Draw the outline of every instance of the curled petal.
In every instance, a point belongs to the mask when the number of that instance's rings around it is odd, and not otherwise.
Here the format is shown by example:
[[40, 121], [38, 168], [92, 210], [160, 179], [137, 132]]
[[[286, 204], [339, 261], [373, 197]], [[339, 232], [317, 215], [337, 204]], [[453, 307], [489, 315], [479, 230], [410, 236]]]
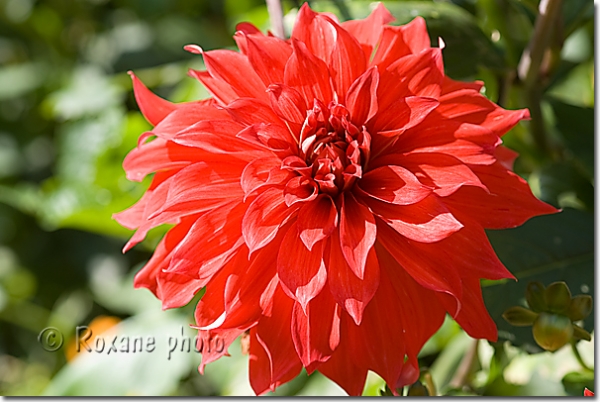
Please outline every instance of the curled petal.
[[329, 237], [329, 235], [338, 227], [338, 214], [334, 203], [330, 196], [321, 193], [313, 202], [308, 202], [299, 210], [298, 217], [298, 229], [300, 238], [306, 247], [311, 251], [314, 244]]
[[445, 198], [444, 202], [451, 207], [460, 211], [468, 211], [470, 217], [474, 219], [485, 228], [491, 229], [510, 228], [518, 226], [534, 216], [559, 212], [554, 207], [539, 200], [534, 196], [527, 182], [516, 174], [505, 169], [500, 163], [487, 166], [473, 166], [472, 169], [489, 191], [485, 191], [479, 188], [471, 187], [463, 187], [450, 196]]
[[265, 85], [267, 86], [273, 83], [279, 83], [283, 82], [283, 72], [287, 61], [292, 52], [291, 47], [288, 43], [278, 38], [259, 34], [254, 34], [236, 33], [235, 39], [243, 53], [247, 56], [250, 63]]
[[300, 176], [296, 176], [288, 181], [284, 189], [284, 198], [286, 205], [290, 206], [296, 203], [300, 203], [309, 202], [317, 198], [318, 194], [318, 186], [312, 179]]
[[291, 123], [302, 125], [306, 117], [306, 113], [307, 109], [306, 102], [302, 95], [296, 89], [280, 84], [272, 84], [267, 90], [269, 94], [272, 108], [275, 113], [281, 118]]
[[239, 97], [249, 97], [266, 100], [265, 85], [250, 64], [247, 57], [239, 53], [228, 50], [212, 50], [203, 53], [204, 61], [208, 71], [212, 77], [230, 85]]
[[280, 227], [284, 225], [297, 210], [299, 207], [297, 203], [289, 207], [285, 204], [283, 196], [283, 190], [276, 188], [268, 188], [251, 203], [243, 219], [242, 226], [242, 232], [245, 242], [251, 253], [267, 245], [276, 235]]
[[370, 60], [373, 50], [376, 46], [386, 25], [395, 19], [382, 3], [379, 3], [367, 18], [360, 20], [351, 20], [343, 22], [341, 25], [344, 29], [356, 38], [360, 44], [367, 60]]
[[340, 341], [340, 309], [331, 296], [330, 292], [326, 289], [317, 296], [305, 307], [296, 301], [292, 314], [292, 336], [296, 349], [296, 351], [309, 375], [323, 362], [327, 361], [336, 349]]
[[[382, 235], [378, 237], [378, 241], [415, 281], [425, 288], [451, 295], [456, 302], [455, 308], [449, 312], [454, 314], [460, 310], [460, 301], [462, 297], [462, 286], [459, 273], [463, 270], [457, 267], [451, 268], [446, 266], [448, 260], [442, 257], [441, 252], [445, 249], [440, 249], [439, 243], [433, 245], [425, 244], [411, 240], [402, 236], [385, 223], [379, 220], [377, 228]], [[435, 253], [431, 252], [431, 246], [435, 246]], [[442, 265], [439, 261], [444, 261], [446, 264]], [[450, 253], [449, 248], [446, 252]], [[449, 257], [456, 259], [456, 257]]]
[[369, 196], [379, 200], [398, 205], [408, 205], [416, 203], [424, 199], [432, 193], [432, 188], [426, 186], [421, 183], [413, 173], [402, 167], [394, 165], [390, 165], [377, 168], [366, 173], [363, 178], [359, 183], [359, 189]]
[[274, 391], [279, 385], [287, 382], [298, 375], [302, 368], [302, 364], [296, 352], [291, 333], [291, 327], [292, 313], [294, 302], [278, 287], [271, 301], [273, 307], [270, 315], [262, 317], [257, 326], [250, 330], [249, 371], [250, 383], [256, 394], [260, 395], [268, 391]]
[[369, 251], [367, 257], [364, 276], [362, 279], [357, 276], [348, 265], [339, 244], [339, 236], [336, 231], [331, 238], [329, 242], [329, 259], [327, 263], [328, 281], [329, 287], [333, 296], [336, 301], [350, 316], [357, 325], [361, 324], [364, 310], [375, 294], [379, 284], [379, 263], [373, 247]]
[[349, 112], [354, 124], [360, 127], [377, 114], [378, 110], [377, 97], [377, 89], [379, 81], [379, 74], [377, 68], [373, 67], [368, 70], [355, 81], [349, 89], [346, 101]]
[[327, 104], [332, 100], [332, 91], [330, 83], [330, 75], [327, 65], [321, 60], [308, 51], [305, 44], [292, 38], [293, 53], [287, 62], [284, 74], [284, 84], [294, 88], [301, 93], [304, 98], [307, 105], [312, 104], [314, 99], [318, 99]]
[[172, 103], [164, 99], [159, 97], [152, 92], [136, 77], [134, 73], [130, 71], [129, 74], [132, 79], [136, 101], [142, 113], [148, 122], [154, 126], [158, 124], [171, 113], [177, 109], [178, 105]]
[[377, 231], [374, 217], [367, 207], [357, 201], [353, 195], [345, 192], [340, 209], [340, 244], [342, 252], [352, 272], [360, 279], [364, 279], [365, 275], [366, 263], [369, 251], [373, 245], [377, 236]]
[[299, 238], [297, 224], [293, 223], [291, 227], [286, 234], [281, 244], [277, 261], [277, 267], [278, 275], [284, 290], [289, 296], [298, 302], [305, 312], [309, 302], [313, 299], [322, 291], [327, 279], [327, 275], [323, 257], [324, 242], [320, 242], [314, 245], [310, 251]]
[[386, 203], [375, 200], [365, 200], [371, 210], [397, 232], [407, 238], [422, 243], [434, 243], [444, 239], [450, 236], [464, 227], [438, 199], [435, 195], [430, 195], [419, 202], [414, 204], [403, 206]]

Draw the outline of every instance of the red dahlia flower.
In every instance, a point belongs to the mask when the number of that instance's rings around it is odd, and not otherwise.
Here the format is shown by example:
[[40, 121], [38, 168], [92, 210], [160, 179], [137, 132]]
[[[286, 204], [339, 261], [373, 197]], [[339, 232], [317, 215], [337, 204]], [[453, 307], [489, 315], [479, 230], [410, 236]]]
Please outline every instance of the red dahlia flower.
[[[529, 114], [526, 110], [506, 111], [480, 95], [481, 83], [457, 83], [444, 75], [441, 48], [432, 48], [423, 18], [416, 18], [406, 26], [387, 26], [393, 16], [381, 5], [366, 19], [339, 23], [333, 15], [316, 13], [303, 5], [289, 41], [263, 34], [250, 24], [241, 24], [235, 36], [240, 52], [225, 50], [204, 51], [193, 45], [187, 49], [202, 54], [208, 71], [190, 71], [213, 94], [213, 99], [174, 105], [154, 95], [132, 74], [138, 107], [155, 129], [145, 134], [123, 163], [129, 179], [138, 181], [155, 171], [150, 187], [138, 203], [115, 217], [123, 225], [136, 231], [125, 250], [142, 240], [149, 229], [165, 223], [173, 224], [146, 266], [136, 275], [135, 286], [148, 288], [169, 308], [185, 306], [202, 287], [207, 289], [196, 309], [196, 325], [204, 341], [219, 336], [227, 346], [243, 333], [249, 334], [250, 383], [258, 395], [294, 378], [304, 366], [309, 374], [317, 369], [353, 395], [361, 394], [368, 369], [378, 373], [392, 389], [415, 382], [419, 374], [417, 355], [426, 340], [440, 327], [447, 311], [472, 337], [496, 340], [498, 332], [483, 303], [479, 279], [512, 278], [489, 244], [484, 228], [511, 228], [534, 216], [556, 211], [534, 197], [525, 181], [510, 171], [516, 153], [501, 146], [500, 137]], [[214, 348], [204, 352], [201, 368], [228, 353]]]

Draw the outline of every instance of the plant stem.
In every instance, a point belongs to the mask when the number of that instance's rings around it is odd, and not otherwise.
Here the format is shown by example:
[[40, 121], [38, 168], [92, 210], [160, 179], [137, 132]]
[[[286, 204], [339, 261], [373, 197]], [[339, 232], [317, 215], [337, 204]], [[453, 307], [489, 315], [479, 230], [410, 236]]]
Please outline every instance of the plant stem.
[[423, 379], [425, 383], [425, 386], [429, 394], [429, 396], [437, 396], [437, 390], [433, 380], [433, 378], [430, 372], [426, 371], [423, 375]]
[[594, 372], [594, 370], [587, 365], [583, 360], [576, 346], [576, 342], [571, 342], [571, 347], [574, 355], [577, 360], [584, 370]]
[[536, 20], [534, 33], [528, 46], [524, 52], [519, 63], [518, 70], [519, 78], [524, 82], [526, 87], [531, 87], [538, 84], [540, 68], [544, 57], [545, 52], [553, 36], [551, 32], [556, 28], [557, 18], [560, 14], [562, 0], [541, 0], [539, 7], [539, 14]]
[[266, 3], [271, 25], [272, 33], [277, 37], [281, 39], [285, 39], [284, 25], [283, 18], [283, 12], [281, 2], [281, 0], [266, 0]]
[[467, 383], [469, 376], [471, 373], [474, 365], [478, 360], [478, 339], [475, 339], [467, 351], [460, 363], [455, 373], [454, 377], [450, 381], [449, 385], [454, 388], [460, 388]]
[[540, 150], [545, 153], [550, 152], [545, 128], [541, 106], [541, 102], [543, 91], [542, 78], [540, 74], [542, 65], [546, 51], [553, 36], [553, 32], [557, 25], [562, 3], [562, 0], [541, 0], [539, 7], [539, 14], [536, 20], [534, 33], [528, 46], [523, 53], [517, 69], [519, 78], [524, 83], [528, 106], [531, 113], [531, 130], [533, 138]]

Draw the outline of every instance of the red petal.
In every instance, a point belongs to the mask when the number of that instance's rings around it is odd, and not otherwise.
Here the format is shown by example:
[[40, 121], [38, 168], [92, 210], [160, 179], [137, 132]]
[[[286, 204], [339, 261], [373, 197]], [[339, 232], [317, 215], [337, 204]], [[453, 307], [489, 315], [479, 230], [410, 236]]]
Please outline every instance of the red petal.
[[278, 156], [279, 164], [281, 166], [281, 159], [294, 154], [297, 147], [288, 128], [279, 125], [259, 123], [248, 127], [236, 134], [236, 137], [244, 140], [252, 144], [273, 152]]
[[217, 208], [206, 213], [199, 218], [190, 229], [188, 234], [181, 240], [174, 254], [168, 271], [186, 273], [199, 279], [202, 287], [206, 285], [212, 278], [230, 259], [243, 243], [241, 236], [241, 222], [247, 206], [240, 203], [231, 203], [231, 204]]
[[274, 112], [281, 118], [289, 122], [301, 125], [306, 118], [307, 111], [306, 102], [300, 93], [293, 88], [287, 86], [282, 84], [272, 84], [267, 90], [270, 96], [271, 106]]
[[[423, 287], [439, 292], [448, 293], [460, 302], [462, 291], [462, 287], [459, 272], [465, 272], [464, 265], [449, 265], [448, 260], [452, 261], [456, 260], [455, 249], [450, 250], [439, 246], [441, 242], [433, 244], [423, 244], [403, 237], [380, 220], [377, 228], [380, 233], [378, 240], [393, 257], [405, 270], [411, 276]], [[461, 255], [466, 254], [461, 248]], [[460, 305], [456, 305], [458, 310]]]
[[445, 198], [443, 202], [459, 211], [463, 211], [478, 222], [485, 228], [493, 229], [508, 228], [519, 226], [529, 219], [535, 216], [559, 212], [555, 208], [539, 200], [533, 195], [529, 186], [526, 181], [514, 173], [507, 170], [499, 163], [488, 166], [470, 166], [473, 171], [488, 189], [488, 193], [479, 188], [463, 187], [450, 196]]
[[242, 232], [245, 242], [251, 253], [263, 247], [274, 239], [279, 229], [299, 208], [298, 203], [289, 208], [285, 203], [283, 196], [283, 190], [276, 188], [268, 188], [251, 203], [244, 217], [242, 224]]
[[402, 167], [394, 165], [390, 165], [377, 168], [366, 173], [359, 182], [358, 188], [369, 196], [379, 200], [398, 205], [408, 205], [416, 203], [424, 199], [432, 193], [432, 189], [422, 184], [413, 173]]
[[501, 145], [497, 147], [494, 152], [494, 155], [497, 161], [505, 168], [509, 170], [513, 170], [514, 162], [519, 155], [518, 153], [504, 146]]
[[378, 134], [373, 137], [373, 148], [382, 148], [381, 144], [394, 138], [420, 123], [435, 109], [438, 107], [439, 102], [433, 98], [415, 97], [400, 98], [392, 104], [382, 108], [381, 104], [378, 106], [380, 111], [369, 125], [369, 132], [374, 132]]
[[292, 53], [291, 46], [286, 42], [278, 38], [274, 37], [265, 36], [261, 34], [248, 35], [244, 34], [240, 35], [236, 33], [234, 37], [240, 48], [247, 57], [250, 63], [264, 84], [268, 86], [273, 83], [279, 83], [283, 82], [283, 74], [286, 63]]
[[356, 126], [360, 127], [377, 114], [378, 108], [376, 95], [379, 79], [379, 74], [377, 68], [375, 67], [368, 70], [352, 84], [348, 91], [346, 99], [346, 104], [352, 121]]
[[385, 25], [391, 22], [395, 19], [382, 3], [379, 3], [367, 18], [360, 20], [351, 20], [343, 22], [341, 26], [358, 40], [362, 47], [368, 61], [369, 60], [375, 47], [379, 41]]
[[392, 389], [396, 390], [396, 385], [402, 374], [406, 349], [405, 334], [410, 328], [405, 328], [402, 321], [398, 316], [398, 312], [406, 307], [399, 303], [399, 299], [395, 296], [393, 288], [387, 278], [382, 277], [378, 290], [366, 309], [360, 327], [356, 327], [351, 321], [348, 323], [353, 352], [352, 356], [359, 367], [365, 367], [379, 374]]
[[156, 95], [152, 92], [136, 77], [134, 73], [130, 71], [129, 74], [131, 76], [133, 83], [133, 87], [136, 101], [142, 113], [148, 122], [154, 126], [161, 122], [164, 118], [177, 109], [178, 105], [172, 103]]
[[369, 251], [372, 247], [377, 237], [377, 231], [375, 221], [373, 216], [367, 207], [357, 201], [351, 193], [344, 193], [340, 210], [340, 243], [343, 254], [352, 272], [360, 279], [365, 279], [366, 262]]
[[199, 80], [220, 105], [226, 105], [239, 97], [233, 87], [226, 82], [219, 79], [213, 78], [209, 72], [190, 69], [188, 73], [190, 76]]
[[328, 195], [320, 194], [314, 201], [306, 203], [299, 211], [298, 216], [298, 229], [301, 240], [308, 249], [312, 250], [314, 244], [329, 237], [338, 224], [338, 215], [337, 210], [333, 201]]
[[206, 120], [220, 120], [229, 119], [228, 114], [224, 111], [216, 108], [214, 100], [210, 99], [208, 100], [185, 104], [181, 104], [178, 109], [170, 114], [155, 127], [152, 131], [153, 134], [161, 138], [168, 139], [172, 139], [176, 134], [201, 121]]
[[377, 65], [383, 70], [400, 58], [412, 53], [416, 54], [422, 51], [430, 48], [430, 41], [426, 26], [425, 20], [421, 17], [417, 17], [408, 24], [401, 26], [388, 26], [384, 27], [380, 42], [371, 63], [373, 65]]
[[173, 138], [173, 141], [179, 144], [187, 146], [201, 149], [210, 153], [219, 154], [226, 154], [239, 159], [252, 160], [261, 156], [266, 156], [271, 153], [237, 137], [237, 135], [243, 128], [243, 126], [230, 120], [213, 120], [211, 121], [202, 121], [186, 129]]
[[415, 359], [423, 346], [440, 327], [446, 315], [446, 310], [437, 300], [436, 293], [419, 285], [398, 263], [385, 249], [377, 244], [376, 248], [381, 268], [384, 273], [382, 277], [391, 283], [402, 308], [398, 310], [398, 315], [406, 329], [411, 328], [405, 332], [407, 353], [409, 357]]
[[441, 202], [434, 194], [417, 203], [406, 206], [402, 206], [381, 202], [374, 200], [365, 200], [373, 212], [397, 232], [408, 239], [423, 243], [434, 243], [446, 238], [464, 227]]
[[173, 308], [177, 308], [182, 307], [189, 303], [196, 294], [202, 287], [200, 281], [190, 276], [184, 274], [167, 272], [164, 272], [158, 275], [158, 287], [157, 291], [159, 295], [159, 299], [163, 301], [162, 306], [163, 310]]
[[413, 172], [419, 172], [427, 176], [420, 180], [432, 183], [430, 187], [435, 187], [434, 192], [441, 197], [445, 197], [452, 194], [463, 186], [468, 186], [479, 187], [486, 191], [487, 189], [471, 169], [456, 158], [452, 156], [439, 153], [410, 153], [402, 157], [402, 165]]
[[294, 303], [291, 326], [292, 332], [292, 337], [298, 355], [309, 375], [317, 368], [319, 364], [328, 360], [340, 342], [340, 311], [339, 307], [332, 298], [328, 289], [325, 289], [306, 306], [302, 306], [298, 303]]
[[436, 99], [440, 96], [444, 78], [444, 70], [441, 49], [437, 48], [433, 48], [414, 55], [409, 55], [402, 58], [391, 64], [386, 71], [381, 73], [381, 88], [378, 94], [381, 109], [392, 103], [395, 99], [394, 94], [401, 93], [418, 96], [427, 97], [431, 97]]
[[425, 120], [415, 128], [406, 131], [403, 135], [399, 136], [395, 144], [388, 149], [387, 153], [406, 153], [410, 152], [429, 153], [444, 153], [455, 157], [464, 163], [470, 164], [487, 165], [494, 163], [494, 149], [502, 141], [486, 127], [445, 119], [435, 110], [427, 116]]
[[284, 198], [286, 205], [290, 206], [296, 203], [300, 203], [309, 202], [317, 198], [319, 190], [317, 185], [312, 179], [301, 176], [296, 176], [288, 181], [284, 189]]
[[[486, 339], [492, 342], [497, 342], [497, 329], [496, 325], [489, 315], [483, 300], [481, 291], [480, 282], [477, 278], [463, 278], [462, 307], [459, 313], [453, 316], [457, 322], [471, 337], [481, 339]], [[451, 312], [455, 301], [447, 295], [443, 294], [438, 294], [439, 299], [449, 312]]]
[[329, 63], [336, 41], [336, 30], [334, 24], [320, 14], [313, 11], [307, 4], [302, 6], [298, 12], [291, 36], [292, 43], [299, 41], [303, 43], [308, 51], [324, 62]]
[[299, 91], [303, 96], [307, 105], [312, 105], [314, 100], [317, 99], [327, 105], [332, 99], [332, 94], [329, 71], [326, 64], [309, 52], [305, 44], [292, 38], [293, 53], [286, 65], [284, 76], [284, 84], [292, 87]]
[[464, 89], [468, 89], [473, 90], [479, 92], [484, 85], [483, 81], [468, 82], [456, 81], [452, 79], [445, 75], [442, 90], [442, 95], [448, 94], [448, 93]]
[[361, 47], [355, 38], [337, 24], [323, 15], [320, 15], [316, 18], [326, 20], [335, 30], [335, 44], [330, 54], [329, 63], [330, 70], [336, 92], [342, 102], [348, 90], [352, 84], [360, 75], [364, 73], [367, 67], [367, 60]]
[[230, 85], [238, 95], [240, 97], [248, 97], [266, 100], [265, 85], [252, 67], [247, 57], [239, 53], [229, 50], [212, 50], [203, 53], [203, 57], [207, 70], [213, 78], [218, 79]]
[[296, 377], [302, 369], [302, 365], [296, 353], [291, 333], [291, 321], [293, 305], [293, 301], [285, 295], [279, 286], [271, 301], [273, 308], [271, 315], [262, 317], [257, 326], [250, 331], [250, 350], [249, 365], [250, 383], [256, 394], [260, 395], [270, 390], [274, 391], [276, 387]]
[[268, 105], [265, 103], [256, 99], [250, 98], [240, 98], [235, 100], [225, 107], [223, 108], [232, 116], [233, 120], [245, 126], [249, 126], [261, 123], [269, 123], [277, 125], [282, 125], [283, 123]]
[[157, 298], [162, 299], [158, 290], [157, 280], [163, 269], [168, 268], [172, 255], [173, 250], [186, 234], [197, 217], [187, 217], [180, 223], [167, 232], [156, 248], [154, 253], [150, 259], [141, 270], [136, 273], [134, 280], [134, 288], [148, 288]]
[[223, 356], [230, 356], [228, 352], [229, 346], [246, 330], [234, 328], [235, 329], [205, 331], [199, 330], [196, 350], [199, 350], [202, 354], [202, 360], [198, 369], [201, 375], [204, 373], [204, 367], [208, 364], [217, 360]]
[[242, 198], [244, 194], [239, 183], [239, 179], [243, 166], [238, 163], [226, 163], [222, 162], [218, 164], [199, 163], [188, 166], [176, 174], [170, 181], [167, 198], [162, 206], [148, 216], [151, 219], [165, 212], [185, 212], [192, 209], [197, 210], [202, 209], [207, 210], [226, 202]]
[[283, 239], [279, 251], [277, 262], [278, 275], [284, 290], [290, 297], [299, 302], [305, 311], [307, 304], [321, 292], [327, 280], [327, 275], [323, 257], [324, 242], [320, 242], [314, 245], [310, 251], [299, 238], [297, 224], [293, 223]]
[[355, 335], [348, 330], [347, 322], [351, 321], [347, 315], [342, 314], [341, 321], [341, 332], [343, 335], [338, 346], [329, 359], [319, 365], [318, 369], [321, 373], [335, 382], [347, 392], [351, 396], [358, 396], [362, 394], [365, 385], [367, 374], [367, 366], [363, 366], [355, 363], [356, 350], [351, 342], [350, 337]]
[[356, 276], [348, 265], [345, 259], [339, 244], [339, 236], [336, 230], [329, 241], [329, 259], [327, 263], [328, 281], [329, 287], [333, 296], [336, 301], [352, 318], [357, 325], [361, 324], [364, 310], [374, 295], [379, 285], [379, 265], [374, 248], [369, 251], [366, 262], [364, 278], [362, 280]]
[[276, 158], [270, 157], [272, 158], [262, 158], [251, 161], [244, 169], [240, 179], [240, 183], [246, 198], [259, 188], [268, 183], [269, 177], [269, 173], [275, 168], [279, 167], [282, 163]]
[[198, 161], [199, 157], [197, 150], [158, 138], [146, 143], [143, 143], [128, 153], [123, 162], [123, 167], [126, 172], [127, 179], [140, 182], [150, 173], [162, 170], [177, 169], [177, 170], [190, 164], [194, 161]]
[[263, 35], [261, 31], [256, 26], [251, 23], [247, 22], [241, 22], [236, 25], [236, 31], [240, 31], [248, 35], [256, 34], [259, 35]]
[[473, 90], [466, 89], [453, 92], [443, 96], [440, 99], [440, 105], [437, 110], [445, 118], [459, 121], [463, 123], [468, 123], [485, 127], [491, 131], [491, 133], [499, 137], [507, 132], [521, 120], [529, 118], [529, 113], [527, 109], [515, 110], [505, 110], [490, 101], [478, 92]]

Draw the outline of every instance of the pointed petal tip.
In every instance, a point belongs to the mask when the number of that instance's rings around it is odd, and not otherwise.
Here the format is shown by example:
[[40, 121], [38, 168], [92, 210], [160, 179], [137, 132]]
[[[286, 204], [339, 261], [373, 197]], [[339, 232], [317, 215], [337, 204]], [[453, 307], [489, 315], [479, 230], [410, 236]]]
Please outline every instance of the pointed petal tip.
[[183, 47], [183, 49], [193, 54], [204, 54], [204, 52], [203, 48], [196, 44], [188, 44]]

